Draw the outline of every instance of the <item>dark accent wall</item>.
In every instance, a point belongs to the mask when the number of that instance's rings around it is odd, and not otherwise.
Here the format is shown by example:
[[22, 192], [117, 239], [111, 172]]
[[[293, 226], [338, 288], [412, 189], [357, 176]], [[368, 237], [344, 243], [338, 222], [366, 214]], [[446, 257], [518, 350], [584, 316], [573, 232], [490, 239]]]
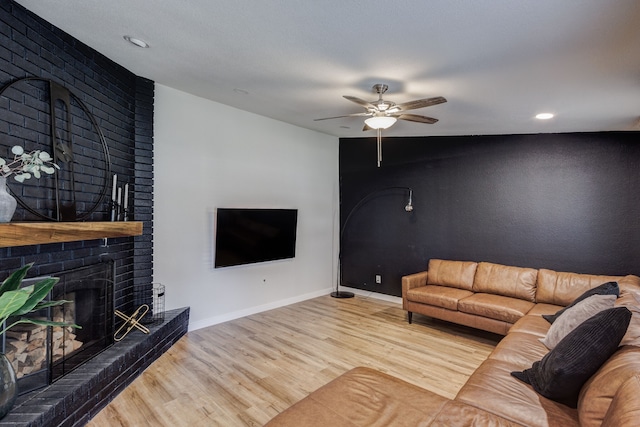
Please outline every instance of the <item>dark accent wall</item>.
[[[353, 206], [372, 193], [367, 202], [354, 212], [344, 231], [341, 254], [344, 285], [397, 296], [401, 296], [401, 276], [425, 270], [430, 258], [483, 261], [512, 265], [582, 273], [619, 275], [640, 274], [640, 134], [636, 132], [584, 133], [447, 137], [383, 138], [383, 162], [380, 168], [376, 167], [375, 138], [340, 139], [340, 197], [342, 225]], [[413, 187], [414, 212], [406, 213], [407, 193], [400, 190], [377, 190], [393, 186]], [[382, 275], [382, 284], [375, 284], [375, 274]]]
[[[144, 222], [142, 236], [109, 239], [106, 245], [100, 240], [6, 248], [0, 248], [0, 281], [4, 279], [10, 272], [29, 262], [36, 262], [29, 276], [49, 274], [99, 262], [104, 256], [115, 260], [115, 287], [116, 307], [128, 313], [135, 304], [150, 301], [152, 276], [153, 160], [153, 115], [154, 85], [152, 81], [139, 77], [12, 1], [0, 0], [0, 87], [22, 77], [36, 77], [53, 80], [66, 87], [86, 105], [103, 132], [109, 149], [113, 172], [118, 174], [120, 185], [128, 181], [133, 195], [133, 219]], [[0, 155], [6, 158], [12, 145], [21, 142], [22, 134], [39, 141], [49, 139], [47, 119], [37, 115], [25, 116], [24, 123], [3, 119], [2, 107], [19, 108], [22, 103], [3, 103], [0, 109]], [[107, 199], [91, 217], [91, 221], [104, 221], [109, 219], [109, 205]], [[13, 220], [33, 220], [23, 208], [19, 207]], [[28, 193], [27, 197], [37, 198], [41, 196], [37, 191]], [[11, 183], [12, 190], [20, 191], [20, 185]]]

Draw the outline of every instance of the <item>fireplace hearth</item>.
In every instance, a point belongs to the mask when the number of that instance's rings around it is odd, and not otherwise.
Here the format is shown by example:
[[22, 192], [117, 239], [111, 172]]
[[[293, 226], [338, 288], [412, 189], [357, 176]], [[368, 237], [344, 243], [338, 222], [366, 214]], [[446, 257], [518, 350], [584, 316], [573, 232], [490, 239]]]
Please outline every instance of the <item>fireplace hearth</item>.
[[187, 332], [189, 320], [189, 308], [182, 308], [165, 312], [164, 321], [149, 326], [150, 334], [144, 334], [139, 331], [133, 331], [121, 341], [114, 344], [51, 385], [20, 396], [12, 409], [0, 422], [0, 427], [82, 427], [137, 377], [154, 361], [164, 353]]
[[[162, 313], [154, 313], [145, 324], [148, 334], [135, 330], [118, 342], [114, 341], [114, 332], [121, 322], [114, 315], [116, 308], [127, 312], [130, 305], [146, 299], [147, 289], [151, 292], [151, 287], [142, 287], [136, 294], [135, 289], [116, 303], [114, 262], [109, 257], [101, 257], [98, 263], [53, 274], [60, 279], [47, 297], [51, 300], [64, 300], [69, 302], [28, 315], [50, 320], [63, 321], [80, 325], [81, 329], [69, 327], [43, 327], [32, 324], [21, 324], [2, 335], [3, 349], [17, 373], [19, 397], [10, 412], [0, 420], [0, 427], [18, 426], [33, 427], [78, 427], [83, 426], [181, 337], [188, 331], [189, 307]], [[38, 281], [44, 277], [23, 280], [23, 287]]]

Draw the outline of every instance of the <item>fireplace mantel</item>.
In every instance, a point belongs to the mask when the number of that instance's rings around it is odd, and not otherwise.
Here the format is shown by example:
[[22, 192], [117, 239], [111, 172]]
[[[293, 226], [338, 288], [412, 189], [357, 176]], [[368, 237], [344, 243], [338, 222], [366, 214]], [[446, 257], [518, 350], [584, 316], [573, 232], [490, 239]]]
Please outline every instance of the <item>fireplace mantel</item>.
[[143, 223], [136, 221], [119, 222], [16, 222], [0, 224], [0, 247], [9, 247], [88, 240], [142, 235]]

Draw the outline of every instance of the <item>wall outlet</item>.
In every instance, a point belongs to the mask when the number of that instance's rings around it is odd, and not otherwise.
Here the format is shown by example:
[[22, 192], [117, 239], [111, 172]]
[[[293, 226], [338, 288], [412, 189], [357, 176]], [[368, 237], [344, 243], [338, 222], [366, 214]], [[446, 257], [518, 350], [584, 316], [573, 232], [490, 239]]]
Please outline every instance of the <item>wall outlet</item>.
[[376, 275], [375, 276], [375, 283], [377, 284], [381, 284], [382, 280], [381, 277], [382, 276], [378, 274]]

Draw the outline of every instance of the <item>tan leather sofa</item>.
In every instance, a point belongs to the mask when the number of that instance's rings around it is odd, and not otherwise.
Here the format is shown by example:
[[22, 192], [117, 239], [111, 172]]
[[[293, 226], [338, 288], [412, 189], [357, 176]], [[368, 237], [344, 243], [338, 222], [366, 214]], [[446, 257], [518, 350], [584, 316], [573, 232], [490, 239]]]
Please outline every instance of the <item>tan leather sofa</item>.
[[[428, 271], [403, 278], [403, 306], [407, 310], [505, 335], [486, 361], [475, 371], [453, 400], [448, 399], [401, 380], [368, 368], [356, 368], [342, 375], [275, 417], [267, 426], [492, 426], [559, 426], [563, 427], [582, 426], [631, 427], [640, 426], [640, 303], [640, 278], [636, 276], [612, 277], [559, 272], [471, 262], [431, 260]], [[526, 370], [550, 352], [540, 340], [549, 332], [550, 324], [541, 315], [555, 313], [584, 292], [609, 281], [616, 281], [621, 289], [615, 305], [629, 308], [633, 315], [630, 325], [618, 349], [580, 389], [577, 407], [573, 408], [541, 396], [529, 385], [513, 377], [510, 372]]]
[[419, 313], [427, 316], [505, 335], [513, 325], [526, 314], [540, 314], [554, 312], [567, 305], [585, 291], [606, 282], [617, 281], [621, 288], [629, 287], [634, 288], [638, 287], [638, 276], [611, 276], [580, 274], [510, 266], [484, 262], [468, 262], [431, 259], [427, 271], [402, 277], [402, 292], [403, 308], [408, 311], [409, 323], [412, 318], [412, 313]]

